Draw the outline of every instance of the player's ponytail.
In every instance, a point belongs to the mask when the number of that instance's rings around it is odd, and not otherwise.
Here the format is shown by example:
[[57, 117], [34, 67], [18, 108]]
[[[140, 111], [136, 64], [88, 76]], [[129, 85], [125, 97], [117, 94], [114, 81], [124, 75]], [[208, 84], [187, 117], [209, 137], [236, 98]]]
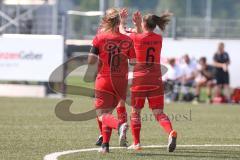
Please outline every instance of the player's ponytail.
[[100, 24], [102, 31], [106, 32], [107, 31], [114, 31], [114, 30], [116, 27], [117, 26], [120, 24], [120, 17], [119, 12], [118, 10], [114, 8], [111, 8], [107, 10], [105, 16], [102, 18], [101, 25]]
[[154, 30], [156, 27], [157, 26], [163, 31], [165, 30], [166, 26], [170, 21], [170, 18], [172, 14], [169, 13], [165, 13], [160, 16], [155, 15], [151, 14], [148, 14], [143, 17], [143, 21], [146, 23], [146, 27], [151, 30]]

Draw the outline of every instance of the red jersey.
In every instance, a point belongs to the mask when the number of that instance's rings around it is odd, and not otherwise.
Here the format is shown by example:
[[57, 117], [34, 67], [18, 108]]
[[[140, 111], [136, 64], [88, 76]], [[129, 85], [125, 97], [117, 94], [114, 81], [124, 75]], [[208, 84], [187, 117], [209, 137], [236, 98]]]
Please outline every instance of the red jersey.
[[137, 62], [134, 68], [134, 77], [132, 83], [131, 89], [132, 93], [131, 101], [133, 107], [139, 109], [143, 108], [145, 103], [145, 99], [147, 98], [149, 102], [149, 107], [153, 109], [163, 109], [164, 103], [164, 92], [161, 74], [160, 63], [160, 57], [162, 45], [162, 36], [153, 32], [138, 34], [132, 34], [130, 35], [133, 40], [136, 54], [136, 60]]
[[98, 33], [93, 40], [92, 44], [95, 51], [96, 51], [94, 54], [98, 55], [100, 60], [99, 66], [98, 69], [98, 76], [127, 76], [128, 72], [128, 59], [135, 58], [135, 53], [134, 49], [133, 42], [129, 37], [120, 33], [115, 33], [113, 34], [109, 33]]
[[140, 75], [146, 75], [151, 76], [155, 75], [157, 76], [161, 76], [160, 63], [160, 58], [162, 46], [162, 36], [153, 32], [148, 32], [150, 33], [144, 33], [140, 34], [132, 33], [130, 36], [134, 42], [134, 46], [136, 54], [136, 58], [137, 64], [135, 68], [134, 74], [135, 76]]

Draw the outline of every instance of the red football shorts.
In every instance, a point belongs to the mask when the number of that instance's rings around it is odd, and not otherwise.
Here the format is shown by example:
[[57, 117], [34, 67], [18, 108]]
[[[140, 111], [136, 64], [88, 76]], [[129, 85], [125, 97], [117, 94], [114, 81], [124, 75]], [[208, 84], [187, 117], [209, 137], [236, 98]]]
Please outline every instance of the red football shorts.
[[[143, 108], [145, 103], [145, 99], [147, 99], [149, 103], [149, 108], [154, 109], [163, 109], [164, 107], [164, 92], [163, 85], [161, 80], [152, 78], [153, 77], [149, 77], [148, 76], [147, 81], [151, 81], [151, 83], [142, 83], [144, 81], [141, 81], [142, 86], [138, 82], [134, 83], [133, 81], [133, 85], [131, 88], [131, 106], [137, 109], [141, 109]], [[143, 85], [144, 84], [146, 85]]]
[[114, 109], [117, 105], [120, 99], [125, 100], [126, 100], [127, 89], [128, 81], [125, 77], [119, 77], [115, 78], [99, 76], [99, 77], [96, 78], [95, 87], [95, 107], [98, 109]]

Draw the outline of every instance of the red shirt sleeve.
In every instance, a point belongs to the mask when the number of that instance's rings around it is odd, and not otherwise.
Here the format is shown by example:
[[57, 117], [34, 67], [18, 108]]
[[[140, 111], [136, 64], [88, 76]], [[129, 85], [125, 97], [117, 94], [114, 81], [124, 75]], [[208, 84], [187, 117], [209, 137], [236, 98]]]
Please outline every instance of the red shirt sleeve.
[[99, 40], [98, 36], [95, 36], [92, 42], [92, 45], [97, 48], [99, 48]]

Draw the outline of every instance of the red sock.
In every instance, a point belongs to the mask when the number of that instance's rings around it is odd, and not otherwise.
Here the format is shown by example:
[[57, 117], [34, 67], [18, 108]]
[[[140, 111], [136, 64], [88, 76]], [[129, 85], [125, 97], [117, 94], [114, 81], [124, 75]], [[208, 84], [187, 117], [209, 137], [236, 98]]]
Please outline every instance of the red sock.
[[127, 122], [127, 114], [125, 106], [120, 106], [116, 108], [117, 112], [118, 119], [120, 122], [122, 124]]
[[109, 143], [111, 137], [112, 129], [106, 125], [102, 125], [102, 129], [103, 143]]
[[172, 130], [172, 125], [167, 115], [163, 113], [161, 114], [159, 114], [155, 116], [155, 117], [161, 126], [164, 128], [165, 132], [167, 132], [169, 135], [170, 133], [173, 129]]
[[132, 113], [131, 116], [131, 129], [134, 142], [135, 145], [139, 143], [140, 143], [140, 138], [141, 122], [141, 118], [139, 113]]
[[118, 129], [120, 123], [118, 119], [117, 119], [111, 114], [104, 114], [102, 117], [102, 124], [107, 126], [113, 129]]
[[100, 133], [102, 136], [102, 122], [98, 120], [100, 119], [96, 118], [97, 120], [97, 121], [99, 128]]

